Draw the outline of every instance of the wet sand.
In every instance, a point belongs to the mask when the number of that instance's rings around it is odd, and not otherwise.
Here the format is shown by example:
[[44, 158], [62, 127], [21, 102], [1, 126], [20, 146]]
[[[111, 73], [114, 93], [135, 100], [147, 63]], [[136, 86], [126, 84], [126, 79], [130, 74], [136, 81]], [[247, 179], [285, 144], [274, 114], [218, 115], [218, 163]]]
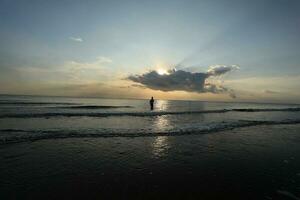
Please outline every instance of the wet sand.
[[50, 139], [14, 144], [0, 145], [0, 199], [110, 199], [114, 198], [123, 199], [243, 199], [300, 199], [300, 125], [274, 125], [242, 128], [229, 131], [198, 135], [146, 137], [124, 138], [120, 137], [108, 138], [86, 138]]

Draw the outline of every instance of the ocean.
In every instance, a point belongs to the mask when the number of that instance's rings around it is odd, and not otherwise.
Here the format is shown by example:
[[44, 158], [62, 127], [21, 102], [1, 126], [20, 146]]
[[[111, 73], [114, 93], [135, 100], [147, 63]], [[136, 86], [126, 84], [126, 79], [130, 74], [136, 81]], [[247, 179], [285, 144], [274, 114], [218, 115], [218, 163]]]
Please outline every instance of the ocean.
[[150, 112], [149, 101], [145, 100], [108, 99], [88, 98], [46, 97], [27, 96], [0, 96], [0, 143], [11, 143], [36, 140], [50, 138], [87, 137], [133, 137], [165, 135], [169, 135], [200, 134], [233, 129], [241, 127], [268, 124], [295, 124], [300, 123], [300, 105], [291, 105], [248, 103], [229, 103], [189, 101], [156, 100], [154, 110]]
[[134, 199], [159, 199], [163, 198], [184, 199], [300, 199], [300, 105], [282, 104], [188, 101], [156, 100], [154, 110], [150, 111], [149, 100], [53, 97], [1, 95], [0, 100], [0, 193], [1, 199], [97, 199], [101, 198]]

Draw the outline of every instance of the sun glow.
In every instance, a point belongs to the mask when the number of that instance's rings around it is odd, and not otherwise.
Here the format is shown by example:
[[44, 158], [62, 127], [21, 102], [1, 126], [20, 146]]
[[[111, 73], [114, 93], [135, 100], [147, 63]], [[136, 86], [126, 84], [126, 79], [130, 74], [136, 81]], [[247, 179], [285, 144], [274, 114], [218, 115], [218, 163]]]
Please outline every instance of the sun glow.
[[161, 69], [158, 69], [156, 70], [159, 75], [165, 75], [169, 74], [167, 70], [165, 69], [159, 68]]

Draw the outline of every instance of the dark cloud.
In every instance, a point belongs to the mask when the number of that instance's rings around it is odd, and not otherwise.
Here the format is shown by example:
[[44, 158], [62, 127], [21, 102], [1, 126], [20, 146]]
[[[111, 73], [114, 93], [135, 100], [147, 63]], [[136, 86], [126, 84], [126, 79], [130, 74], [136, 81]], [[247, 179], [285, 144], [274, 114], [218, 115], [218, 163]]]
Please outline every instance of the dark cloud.
[[232, 98], [237, 98], [236, 94], [235, 94], [234, 90], [231, 89], [229, 93], [229, 96]]
[[131, 87], [142, 88], [143, 89], [148, 88], [146, 86], [139, 84], [131, 84]]
[[176, 71], [174, 70], [170, 70], [168, 74], [159, 75], [156, 71], [151, 71], [147, 73], [140, 75], [132, 75], [128, 77], [128, 79], [138, 83], [140, 83], [147, 87], [151, 89], [165, 91], [172, 91], [179, 90], [193, 92], [204, 92], [204, 89], [205, 79], [209, 76], [205, 73], [193, 73], [180, 70]]
[[197, 73], [189, 72], [181, 70], [169, 70], [167, 74], [160, 74], [156, 71], [153, 70], [141, 75], [132, 75], [126, 78], [134, 82], [139, 83], [141, 87], [146, 87], [154, 90], [169, 91], [182, 91], [203, 93], [207, 92], [216, 93], [228, 93], [232, 98], [236, 98], [234, 91], [223, 86], [210, 83], [206, 83], [206, 79], [211, 76], [217, 76], [221, 75], [238, 68], [237, 66], [227, 66], [221, 65], [215, 66], [210, 68], [207, 73]]
[[204, 92], [219, 93], [223, 93], [228, 91], [228, 88], [227, 88], [223, 86], [209, 83], [206, 83], [204, 86]]
[[265, 90], [264, 93], [271, 94], [279, 94], [281, 92], [270, 90]]
[[236, 94], [235, 94], [234, 90], [231, 89], [223, 86], [222, 85], [218, 85], [209, 83], [206, 83], [204, 87], [204, 91], [206, 92], [217, 93], [228, 93], [231, 98], [237, 98]]
[[207, 72], [207, 74], [211, 75], [212, 76], [217, 76], [222, 75], [226, 73], [234, 70], [238, 69], [240, 68], [236, 65], [232, 65], [228, 66], [224, 65], [214, 65], [216, 66], [211, 66]]

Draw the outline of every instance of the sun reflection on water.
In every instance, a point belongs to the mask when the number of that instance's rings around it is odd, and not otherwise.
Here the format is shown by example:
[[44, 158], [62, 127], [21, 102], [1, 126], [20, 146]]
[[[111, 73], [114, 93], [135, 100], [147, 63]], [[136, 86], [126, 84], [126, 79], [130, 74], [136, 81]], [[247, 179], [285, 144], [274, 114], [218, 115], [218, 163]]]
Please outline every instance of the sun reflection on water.
[[168, 136], [157, 136], [153, 142], [153, 155], [156, 157], [161, 157], [165, 156], [168, 152], [169, 147]]
[[155, 105], [155, 110], [162, 111], [167, 111], [169, 107], [169, 101], [165, 100], [156, 100]]
[[158, 132], [163, 132], [167, 130], [170, 124], [169, 125], [169, 121], [168, 117], [170, 116], [157, 116], [155, 120], [155, 125], [154, 123], [155, 129]]
[[[153, 155], [156, 157], [161, 157], [165, 156], [168, 152], [168, 150], [170, 147], [169, 140], [168, 136], [157, 136], [154, 140], [152, 145], [153, 149]], [[157, 132], [163, 132], [168, 131], [170, 125], [169, 121], [168, 116], [157, 116], [154, 122], [154, 125]]]

